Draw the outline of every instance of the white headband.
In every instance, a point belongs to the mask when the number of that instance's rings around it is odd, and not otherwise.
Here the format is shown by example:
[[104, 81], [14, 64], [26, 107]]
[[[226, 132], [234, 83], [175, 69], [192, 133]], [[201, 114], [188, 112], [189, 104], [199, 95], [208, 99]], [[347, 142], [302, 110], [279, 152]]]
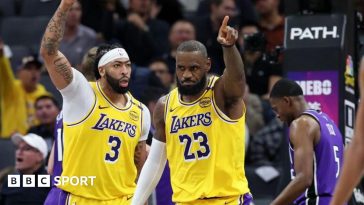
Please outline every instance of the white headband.
[[99, 67], [103, 66], [117, 59], [122, 58], [128, 60], [129, 60], [129, 57], [125, 49], [121, 48], [116, 48], [109, 51], [101, 57], [100, 62], [99, 60], [98, 67]]

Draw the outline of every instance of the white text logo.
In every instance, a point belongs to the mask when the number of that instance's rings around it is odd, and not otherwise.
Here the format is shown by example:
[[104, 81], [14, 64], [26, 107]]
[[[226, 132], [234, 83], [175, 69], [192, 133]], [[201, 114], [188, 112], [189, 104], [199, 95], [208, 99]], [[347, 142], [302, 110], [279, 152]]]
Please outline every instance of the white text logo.
[[305, 81], [297, 81], [297, 83], [301, 86], [304, 95], [330, 95], [332, 92], [332, 84], [330, 80], [322, 80], [324, 81], [318, 80], [309, 80]]
[[290, 40], [294, 40], [299, 39], [297, 40], [310, 39], [318, 39], [335, 38], [339, 38], [339, 36], [337, 32], [337, 26], [333, 26], [330, 30], [328, 27], [323, 27], [317, 26], [319, 27], [315, 27], [299, 28], [297, 27], [291, 28], [290, 33]]

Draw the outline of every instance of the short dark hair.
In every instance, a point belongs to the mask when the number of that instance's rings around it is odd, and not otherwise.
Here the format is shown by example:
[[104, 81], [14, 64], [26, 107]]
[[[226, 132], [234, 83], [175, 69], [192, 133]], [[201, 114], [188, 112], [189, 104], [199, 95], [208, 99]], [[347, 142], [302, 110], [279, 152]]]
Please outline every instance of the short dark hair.
[[299, 84], [294, 81], [286, 79], [282, 79], [275, 83], [270, 93], [270, 98], [275, 98], [288, 97], [299, 96], [303, 95], [303, 91]]
[[200, 42], [195, 40], [188, 40], [190, 41], [185, 41], [180, 44], [177, 49], [177, 52], [200, 52], [203, 56], [208, 57], [207, 50], [205, 46]]
[[42, 100], [51, 100], [55, 106], [59, 109], [60, 109], [60, 106], [58, 102], [53, 96], [49, 95], [43, 95], [39, 97], [35, 100], [34, 106], [35, 108], [37, 107], [37, 103]]
[[96, 52], [96, 56], [94, 64], [94, 72], [96, 80], [97, 80], [101, 78], [100, 74], [98, 70], [98, 64], [103, 55], [105, 54], [109, 51], [116, 48], [122, 48], [122, 46], [118, 44], [103, 44], [99, 46]]

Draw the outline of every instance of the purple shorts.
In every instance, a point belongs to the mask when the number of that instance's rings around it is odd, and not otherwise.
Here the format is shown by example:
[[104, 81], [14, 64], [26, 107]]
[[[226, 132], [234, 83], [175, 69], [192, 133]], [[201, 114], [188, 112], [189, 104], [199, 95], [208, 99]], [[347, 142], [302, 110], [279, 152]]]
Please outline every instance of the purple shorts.
[[68, 193], [64, 191], [63, 190], [56, 187], [52, 187], [52, 188], [48, 194], [46, 199], [44, 203], [44, 205], [65, 205], [67, 199]]

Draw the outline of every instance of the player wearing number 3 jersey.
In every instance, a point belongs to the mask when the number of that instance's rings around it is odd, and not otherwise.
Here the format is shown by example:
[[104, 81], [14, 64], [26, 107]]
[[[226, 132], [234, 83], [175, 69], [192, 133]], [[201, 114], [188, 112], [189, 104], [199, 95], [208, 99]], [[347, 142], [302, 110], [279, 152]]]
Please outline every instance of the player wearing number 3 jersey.
[[334, 188], [340, 173], [340, 169], [343, 162], [343, 139], [339, 130], [333, 121], [329, 116], [319, 110], [315, 110], [309, 109], [303, 96], [303, 92], [300, 86], [295, 82], [290, 80], [282, 79], [274, 85], [270, 94], [270, 101], [273, 109], [276, 113], [278, 118], [289, 125], [289, 145], [291, 165], [291, 172], [292, 180], [282, 192], [272, 203], [274, 205], [285, 205], [293, 203], [299, 205], [307, 204], [324, 205], [328, 205], [333, 196]]
[[177, 87], [166, 96], [160, 99], [156, 106], [154, 117], [156, 132], [148, 158], [140, 176], [132, 203], [134, 205], [142, 205], [155, 187], [160, 178], [167, 159], [170, 167], [171, 181], [173, 192], [172, 200], [177, 204], [235, 204], [249, 204], [252, 200], [244, 170], [245, 138], [245, 107], [243, 101], [243, 96], [245, 88], [245, 78], [243, 62], [235, 45], [237, 37], [237, 31], [227, 25], [228, 19], [227, 15], [223, 20], [217, 41], [222, 45], [226, 68], [223, 76], [206, 78], [211, 65], [211, 62], [207, 55], [205, 46], [197, 41], [185, 41], [178, 47], [176, 57], [176, 65]]
[[[99, 204], [108, 205], [128, 205], [135, 189], [137, 176], [143, 165], [146, 158], [145, 142], [150, 126], [150, 115], [148, 109], [134, 98], [128, 91], [129, 80], [131, 75], [131, 63], [127, 52], [122, 48], [110, 45], [100, 46], [96, 51], [95, 70], [96, 82], [89, 83], [84, 76], [70, 65], [68, 60], [59, 50], [59, 43], [62, 39], [67, 15], [76, 0], [63, 0], [48, 25], [43, 38], [40, 51], [52, 80], [54, 84], [61, 92], [63, 99], [63, 157], [61, 179], [72, 179], [58, 183], [58, 187], [65, 191], [58, 196], [58, 204], [95, 205]], [[93, 177], [94, 181], [79, 181], [83, 179]], [[67, 196], [63, 197], [65, 192]], [[57, 152], [61, 157], [62, 154]]]

